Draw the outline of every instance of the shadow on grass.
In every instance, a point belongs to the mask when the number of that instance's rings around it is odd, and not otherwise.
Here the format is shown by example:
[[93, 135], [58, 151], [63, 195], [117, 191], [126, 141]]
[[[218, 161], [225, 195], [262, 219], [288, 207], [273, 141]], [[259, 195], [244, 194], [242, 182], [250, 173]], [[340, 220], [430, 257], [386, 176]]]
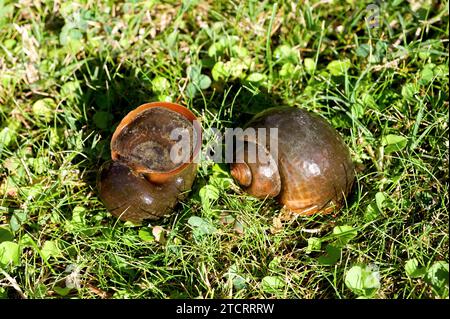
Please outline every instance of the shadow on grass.
[[131, 110], [142, 104], [156, 100], [151, 90], [150, 81], [145, 79], [143, 75], [137, 70], [122, 64], [118, 67], [109, 61], [97, 59], [87, 61], [75, 74], [79, 82], [82, 93], [78, 103], [80, 110], [84, 115], [85, 122], [81, 123], [84, 133], [84, 154], [87, 159], [81, 155], [75, 158], [74, 163], [79, 162], [81, 168], [85, 170], [83, 177], [84, 181], [96, 189], [97, 172], [102, 164], [111, 158], [109, 145], [114, 130], [123, 117]]

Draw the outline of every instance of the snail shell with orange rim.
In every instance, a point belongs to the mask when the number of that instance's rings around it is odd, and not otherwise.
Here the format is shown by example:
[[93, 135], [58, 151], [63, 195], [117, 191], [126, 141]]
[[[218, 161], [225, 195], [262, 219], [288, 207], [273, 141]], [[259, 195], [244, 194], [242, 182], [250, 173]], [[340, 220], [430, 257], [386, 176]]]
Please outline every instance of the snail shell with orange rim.
[[[142, 105], [126, 115], [115, 130], [111, 142], [111, 153], [112, 161], [105, 163], [100, 170], [97, 183], [100, 198], [111, 213], [122, 220], [139, 223], [146, 219], [154, 220], [171, 213], [178, 201], [183, 199], [192, 186], [196, 175], [197, 166], [194, 160], [198, 153], [201, 145], [201, 128], [194, 115], [191, 111], [181, 105], [165, 102], [155, 102]], [[184, 157], [174, 161], [171, 152], [178, 141], [172, 134], [177, 130], [185, 132], [189, 137], [190, 144], [188, 148], [189, 152], [185, 152]]]

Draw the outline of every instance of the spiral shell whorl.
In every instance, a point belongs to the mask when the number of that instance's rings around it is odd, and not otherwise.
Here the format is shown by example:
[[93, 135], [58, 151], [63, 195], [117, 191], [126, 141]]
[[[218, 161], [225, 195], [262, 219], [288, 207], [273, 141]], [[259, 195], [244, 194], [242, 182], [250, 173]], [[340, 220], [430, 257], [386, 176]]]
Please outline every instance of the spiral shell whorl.
[[231, 175], [236, 179], [238, 183], [244, 187], [246, 192], [257, 198], [271, 198], [279, 195], [281, 188], [281, 181], [276, 161], [267, 150], [266, 145], [258, 145], [266, 154], [263, 159], [260, 157], [258, 151], [256, 151], [255, 157], [249, 156], [250, 149], [257, 150], [257, 148], [247, 147], [254, 142], [246, 142], [245, 146], [236, 151], [235, 158], [243, 159], [243, 162], [233, 163], [231, 169]]
[[251, 185], [252, 179], [252, 175], [251, 171], [249, 167], [246, 163], [235, 163], [233, 164], [232, 165], [231, 170], [230, 172], [234, 179], [241, 185], [245, 187], [247, 187]]

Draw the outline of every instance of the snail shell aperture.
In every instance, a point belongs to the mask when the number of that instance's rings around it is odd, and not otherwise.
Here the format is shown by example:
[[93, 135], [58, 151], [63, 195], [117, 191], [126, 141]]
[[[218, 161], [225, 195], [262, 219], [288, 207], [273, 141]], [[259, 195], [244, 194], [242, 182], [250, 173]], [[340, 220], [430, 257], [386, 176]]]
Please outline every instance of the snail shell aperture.
[[[170, 213], [178, 202], [185, 197], [185, 193], [191, 189], [196, 175], [197, 166], [194, 160], [198, 153], [201, 145], [201, 128], [193, 113], [181, 105], [165, 102], [154, 102], [142, 105], [129, 113], [124, 117], [114, 132], [111, 142], [111, 153], [112, 161], [106, 163], [101, 167], [98, 177], [97, 185], [100, 197], [109, 211], [121, 220], [139, 223], [146, 219], [154, 220]], [[177, 161], [174, 161], [171, 153], [175, 144], [179, 141], [172, 134], [180, 129], [188, 135], [190, 143], [187, 153]]]
[[[245, 140], [244, 147], [235, 150], [235, 156], [241, 155], [244, 162], [236, 162], [231, 165], [231, 174], [235, 179], [249, 194], [259, 198], [276, 197], [281, 204], [291, 212], [306, 215], [312, 214], [317, 212], [328, 213], [341, 206], [351, 190], [355, 178], [354, 169], [349, 150], [336, 130], [325, 121], [316, 115], [301, 109], [289, 107], [278, 107], [269, 109], [258, 114], [248, 123], [247, 128], [254, 128], [257, 132], [259, 128], [265, 128], [267, 133], [270, 128], [278, 128], [277, 145], [277, 152], [270, 152], [269, 138], [265, 139], [264, 145], [256, 145], [263, 148], [268, 155], [269, 160], [260, 161], [259, 156], [251, 164], [247, 160], [251, 143], [258, 143], [258, 140]], [[276, 154], [277, 158], [273, 158], [270, 154]]]

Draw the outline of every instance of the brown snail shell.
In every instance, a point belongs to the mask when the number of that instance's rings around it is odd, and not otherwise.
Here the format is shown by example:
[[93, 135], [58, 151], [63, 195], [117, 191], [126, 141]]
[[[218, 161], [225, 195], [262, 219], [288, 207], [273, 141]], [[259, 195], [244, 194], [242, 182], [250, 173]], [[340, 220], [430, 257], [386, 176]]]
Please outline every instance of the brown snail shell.
[[[125, 221], [140, 222], [146, 219], [154, 220], [170, 213], [178, 201], [184, 198], [187, 191], [191, 189], [196, 174], [197, 166], [194, 160], [198, 153], [201, 146], [201, 129], [194, 114], [186, 108], [178, 104], [166, 102], [155, 102], [142, 105], [129, 113], [124, 117], [114, 132], [111, 142], [111, 153], [112, 161], [105, 163], [100, 170], [97, 183], [100, 197], [108, 210], [115, 216]], [[178, 140], [173, 138], [172, 133], [176, 129], [183, 129], [189, 136], [189, 152], [177, 161], [173, 161], [170, 154]]]
[[[302, 109], [287, 107], [279, 107], [269, 109], [258, 114], [246, 126], [254, 129], [265, 128], [267, 133], [272, 128], [278, 128], [278, 147], [275, 153], [270, 152], [269, 138], [264, 145], [256, 145], [263, 147], [269, 156], [269, 162], [264, 161], [261, 166], [258, 155], [256, 163], [247, 163], [248, 144], [259, 142], [246, 139], [245, 147], [236, 150], [236, 155], [243, 155], [244, 163], [232, 163], [231, 168], [231, 173], [234, 178], [249, 194], [259, 198], [276, 197], [285, 208], [292, 212], [304, 215], [308, 215], [319, 212], [328, 213], [342, 206], [343, 202], [350, 192], [355, 178], [354, 169], [349, 150], [336, 130], [318, 116]], [[272, 154], [277, 154], [274, 159]]]

